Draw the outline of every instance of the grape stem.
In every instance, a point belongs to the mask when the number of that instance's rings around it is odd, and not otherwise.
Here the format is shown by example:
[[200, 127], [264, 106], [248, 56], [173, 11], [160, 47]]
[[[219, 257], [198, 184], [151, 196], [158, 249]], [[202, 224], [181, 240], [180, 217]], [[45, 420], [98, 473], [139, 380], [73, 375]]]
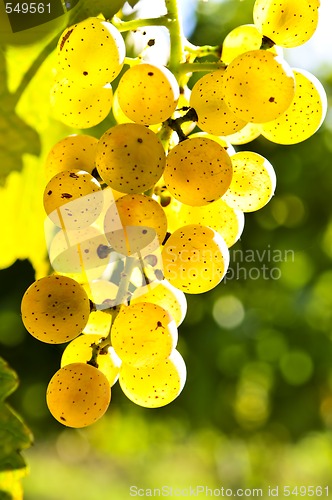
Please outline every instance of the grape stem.
[[197, 122], [198, 118], [197, 114], [194, 108], [189, 108], [185, 115], [182, 116], [174, 119], [170, 118], [166, 121], [166, 125], [170, 128], [177, 133], [180, 142], [186, 139], [187, 139], [187, 137], [183, 131], [181, 127], [182, 124], [189, 121], [196, 122]]
[[123, 21], [119, 18], [115, 16], [112, 19], [112, 24], [121, 32], [134, 31], [140, 28], [151, 26], [162, 26], [167, 27], [171, 25], [173, 21], [167, 14], [163, 16], [143, 19], [135, 19], [128, 21]]
[[221, 61], [217, 61], [213, 62], [202, 62], [182, 63], [179, 67], [179, 71], [181, 74], [185, 74], [195, 72], [208, 72], [215, 71], [221, 69], [226, 69], [227, 65]]
[[[123, 273], [122, 271], [121, 275], [121, 279], [115, 300], [113, 301], [116, 305], [108, 309], [107, 311], [112, 317], [112, 326], [116, 317], [119, 313], [122, 306], [128, 302], [128, 291], [130, 283], [131, 277], [133, 271], [137, 265], [137, 259], [134, 257], [126, 257]], [[91, 345], [92, 351], [90, 360], [87, 363], [97, 368], [98, 368], [98, 356], [102, 351], [107, 353], [107, 349], [111, 346], [111, 328], [109, 334], [98, 342]]]

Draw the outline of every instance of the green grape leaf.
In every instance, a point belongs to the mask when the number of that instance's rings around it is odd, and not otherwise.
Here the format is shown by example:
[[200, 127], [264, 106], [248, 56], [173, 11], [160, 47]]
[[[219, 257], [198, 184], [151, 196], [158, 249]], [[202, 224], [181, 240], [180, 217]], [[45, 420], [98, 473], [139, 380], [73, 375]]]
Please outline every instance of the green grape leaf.
[[20, 451], [27, 448], [32, 444], [32, 434], [21, 418], [4, 400], [18, 387], [18, 379], [17, 375], [8, 365], [4, 359], [0, 358], [0, 498], [19, 498], [16, 491], [20, 490], [19, 480], [26, 472], [26, 465]]
[[39, 135], [36, 131], [16, 114], [15, 109], [15, 98], [9, 91], [7, 85], [7, 72], [5, 55], [1, 49], [0, 54], [0, 110], [1, 108], [0, 117], [0, 185], [3, 185], [6, 177], [11, 171], [15, 170], [20, 171], [23, 165], [22, 159], [22, 155], [26, 153], [36, 155], [40, 155], [41, 145]]

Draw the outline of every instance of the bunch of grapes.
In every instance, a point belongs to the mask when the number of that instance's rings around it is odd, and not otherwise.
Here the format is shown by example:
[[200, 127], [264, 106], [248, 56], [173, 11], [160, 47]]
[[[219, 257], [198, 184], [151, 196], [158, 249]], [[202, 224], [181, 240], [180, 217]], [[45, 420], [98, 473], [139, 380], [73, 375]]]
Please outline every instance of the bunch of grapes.
[[[316, 77], [303, 70], [290, 67], [282, 57], [282, 48], [298, 46], [308, 40], [316, 29], [319, 4], [318, 0], [256, 0], [253, 13], [254, 23], [238, 27], [226, 36], [221, 50], [185, 44], [178, 31], [178, 47], [183, 44], [182, 61], [171, 59], [168, 68], [144, 60], [144, 53], [137, 58], [125, 60], [125, 45], [120, 31], [109, 21], [102, 18], [90, 18], [67, 28], [60, 38], [57, 49], [56, 80], [50, 93], [57, 118], [73, 128], [86, 129], [101, 122], [112, 111], [117, 124], [105, 131], [99, 139], [83, 133], [66, 137], [54, 145], [47, 158], [45, 170], [47, 179], [44, 196], [49, 257], [54, 272], [30, 285], [22, 300], [22, 316], [25, 327], [38, 340], [55, 344], [66, 343], [59, 369], [50, 381], [47, 391], [47, 404], [54, 417], [65, 426], [78, 427], [88, 426], [105, 414], [111, 399], [111, 388], [118, 380], [124, 394], [136, 404], [149, 408], [161, 407], [173, 401], [181, 392], [186, 380], [186, 365], [177, 347], [178, 328], [184, 319], [187, 307], [185, 293], [196, 294], [207, 292], [219, 284], [227, 272], [229, 261], [229, 248], [237, 242], [244, 228], [244, 214], [261, 209], [269, 202], [276, 188], [276, 177], [273, 167], [267, 159], [254, 151], [236, 151], [234, 146], [247, 144], [261, 134], [271, 141], [281, 144], [293, 144], [303, 141], [315, 133], [324, 119], [327, 106], [324, 89]], [[203, 74], [190, 89], [190, 78], [195, 70]], [[208, 51], [216, 59], [207, 65], [200, 60]], [[111, 84], [122, 71], [114, 96]], [[126, 23], [118, 25], [124, 32]]]

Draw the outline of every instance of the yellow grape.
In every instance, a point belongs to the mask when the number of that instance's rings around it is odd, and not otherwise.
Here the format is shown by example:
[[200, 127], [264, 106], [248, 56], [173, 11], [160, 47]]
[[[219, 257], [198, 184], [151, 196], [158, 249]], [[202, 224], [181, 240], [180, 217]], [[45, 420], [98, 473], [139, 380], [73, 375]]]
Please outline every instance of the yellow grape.
[[[229, 64], [233, 59], [239, 55], [252, 50], [260, 50], [262, 43], [262, 35], [254, 24], [239, 25], [227, 34], [222, 44], [222, 50], [221, 59], [225, 64]], [[274, 46], [267, 50], [280, 55], [280, 47]]]
[[186, 378], [186, 366], [182, 357], [178, 351], [174, 350], [169, 358], [155, 365], [139, 367], [134, 367], [123, 364], [121, 367], [119, 381], [121, 388], [127, 397], [136, 404], [148, 408], [158, 408], [167, 405], [176, 399], [181, 392], [185, 384]]
[[227, 270], [229, 263], [229, 252], [225, 242], [221, 236], [211, 228], [195, 224], [191, 224], [178, 229], [170, 236], [165, 245], [162, 253], [164, 276], [172, 285], [186, 293], [196, 294], [205, 292], [210, 290], [217, 286], [223, 278]]
[[177, 328], [174, 320], [167, 311], [158, 305], [147, 302], [139, 303], [123, 307], [115, 319], [111, 331], [111, 342], [116, 353], [123, 362], [129, 365], [137, 367], [159, 362], [165, 360], [176, 346], [178, 337]]
[[59, 40], [56, 53], [57, 59], [57, 69], [60, 75], [64, 74], [68, 78], [74, 82], [75, 86], [84, 87], [98, 87], [98, 93], [101, 87], [113, 81], [120, 72], [123, 66], [126, 51], [124, 41], [120, 33], [111, 23], [98, 18], [90, 17], [74, 25], [67, 28], [62, 34]]
[[165, 183], [170, 193], [177, 199], [183, 203], [193, 206], [201, 206], [206, 205], [220, 198], [226, 191], [230, 184], [232, 176], [232, 163], [230, 158], [225, 149], [215, 141], [205, 137], [195, 137], [181, 142], [170, 151], [167, 157], [166, 167], [163, 175]]
[[289, 106], [294, 96], [295, 88], [295, 81], [293, 73], [290, 67], [281, 57], [264, 50], [253, 50], [237, 56], [228, 66], [225, 72], [224, 81], [224, 98], [227, 105], [236, 116], [248, 122], [263, 123], [273, 120], [282, 114]]
[[[63, 352], [61, 359], [61, 367], [74, 363], [86, 363], [91, 359], [92, 353], [92, 345], [97, 344], [103, 337], [102, 335], [86, 334], [77, 337], [68, 344]], [[109, 347], [106, 351], [102, 350], [98, 354], [96, 361], [98, 365], [98, 369], [104, 374], [107, 379], [110, 386], [113, 386], [118, 379], [120, 366], [121, 366], [121, 361], [115, 353], [114, 348]]]
[[130, 303], [134, 304], [142, 302], [150, 302], [158, 305], [167, 310], [174, 320], [177, 326], [180, 326], [184, 319], [187, 311], [187, 301], [184, 293], [173, 286], [167, 281], [167, 280], [163, 280], [155, 284], [155, 283], [140, 287], [135, 290], [131, 297]]
[[82, 129], [89, 128], [99, 124], [107, 117], [111, 110], [113, 98], [112, 84], [108, 84], [103, 87], [96, 89], [92, 87], [82, 88], [77, 87], [75, 83], [66, 79], [62, 79], [55, 82], [51, 90], [50, 100], [53, 110], [54, 118], [60, 121], [70, 127]]
[[104, 133], [99, 142], [97, 149], [96, 165], [99, 173], [102, 178], [112, 189], [129, 194], [141, 193], [151, 188], [158, 180], [161, 176], [164, 170], [166, 161], [164, 148], [161, 142], [155, 133], [142, 125], [134, 123], [127, 123], [114, 126]]
[[320, 2], [317, 0], [256, 0], [254, 6], [253, 12], [254, 22], [261, 34], [271, 39], [275, 43], [283, 47], [290, 48], [300, 46], [310, 39], [316, 30], [318, 22], [318, 10]]
[[228, 190], [222, 198], [227, 204], [235, 209], [241, 210], [244, 212], [250, 212], [258, 210], [266, 205], [273, 195], [276, 187], [276, 176], [272, 165], [266, 158], [254, 152], [249, 152], [241, 151], [232, 156], [233, 168], [233, 177], [232, 182]]
[[241, 145], [249, 143], [261, 135], [261, 125], [254, 123], [247, 123], [244, 128], [233, 134], [226, 136], [225, 140], [229, 141], [230, 144], [235, 145]]
[[65, 170], [76, 169], [83, 170], [91, 174], [95, 166], [95, 158], [98, 139], [89, 135], [80, 134], [76, 135], [71, 135], [62, 139], [53, 146], [49, 152], [45, 162], [45, 173], [48, 181], [55, 175]]
[[52, 275], [40, 279], [33, 283], [26, 291], [23, 297], [21, 305], [22, 320], [25, 327], [31, 335], [41, 341], [52, 344], [58, 344], [70, 341], [81, 333], [88, 320], [90, 309], [90, 303], [87, 295], [81, 285], [72, 279], [64, 276], [56, 275]]
[[148, 245], [157, 237], [160, 245], [166, 236], [167, 228], [167, 221], [165, 213], [159, 204], [150, 197], [140, 194], [128, 194], [117, 200], [110, 206], [105, 216], [105, 223], [104, 228], [106, 236], [110, 244], [115, 251], [124, 255], [132, 255], [138, 252]]
[[111, 392], [110, 385], [105, 375], [98, 369], [86, 363], [72, 363], [61, 368], [56, 372], [48, 384], [46, 397], [47, 405], [53, 417], [65, 426], [76, 428], [82, 428], [92, 424], [104, 415], [110, 403], [111, 397]]
[[225, 70], [221, 69], [207, 74], [198, 80], [193, 87], [190, 99], [190, 106], [194, 108], [198, 117], [197, 125], [204, 131], [216, 135], [226, 135], [234, 133], [243, 128], [247, 122], [239, 118], [232, 112], [224, 101], [223, 86], [223, 81]]
[[83, 281], [86, 274], [90, 279], [99, 277], [104, 271], [109, 261], [108, 254], [103, 251], [104, 247], [108, 245], [108, 241], [103, 233], [93, 226], [89, 226], [80, 230], [71, 230], [65, 231], [61, 230], [54, 235], [50, 243], [49, 250], [49, 256], [51, 265], [56, 272], [67, 275], [79, 281]]
[[190, 134], [189, 138], [201, 137], [205, 137], [209, 139], [213, 140], [222, 146], [227, 152], [229, 156], [231, 156], [236, 152], [234, 148], [227, 138], [231, 136], [226, 137], [218, 136], [205, 132], [197, 132]]
[[86, 291], [90, 299], [95, 305], [98, 310], [107, 309], [116, 305], [115, 301], [118, 291], [118, 287], [116, 284], [105, 279], [97, 279], [83, 285], [83, 287]]
[[319, 80], [309, 72], [302, 69], [294, 69], [296, 88], [294, 98], [288, 110], [275, 120], [267, 123], [262, 126], [261, 131], [262, 135], [271, 141], [280, 144], [287, 145], [296, 144], [305, 140], [312, 136], [320, 127], [327, 113], [327, 97], [323, 86]]
[[242, 211], [230, 207], [223, 198], [208, 205], [200, 207], [191, 207], [181, 203], [174, 199], [172, 199], [170, 204], [164, 208], [168, 222], [168, 229], [171, 234], [182, 226], [193, 224], [197, 224], [210, 227], [220, 234], [223, 238], [228, 248], [235, 244], [241, 236], [244, 228], [244, 215]]
[[[134, 121], [129, 118], [123, 111], [120, 106], [118, 98], [118, 89], [116, 89], [113, 96], [112, 111], [117, 124], [128, 123], [134, 123]], [[159, 131], [162, 125], [163, 124], [159, 123], [157, 124], [151, 125], [150, 124], [149, 129], [156, 133]]]
[[176, 108], [179, 97], [179, 87], [175, 77], [167, 68], [147, 63], [142, 63], [131, 67], [123, 74], [118, 85], [117, 92], [118, 101], [122, 111], [133, 121], [145, 125], [149, 125], [158, 124], [165, 121], [172, 115]]
[[44, 193], [44, 207], [47, 214], [54, 224], [63, 229], [81, 229], [90, 225], [96, 220], [103, 207], [103, 196], [101, 187], [98, 181], [90, 174], [82, 170], [72, 169], [57, 173], [47, 184]]

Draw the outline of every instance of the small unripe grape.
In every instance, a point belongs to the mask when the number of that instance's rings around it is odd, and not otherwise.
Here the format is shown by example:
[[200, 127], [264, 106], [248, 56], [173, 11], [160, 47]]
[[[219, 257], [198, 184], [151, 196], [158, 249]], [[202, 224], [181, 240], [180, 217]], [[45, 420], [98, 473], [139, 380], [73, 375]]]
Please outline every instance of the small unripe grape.
[[95, 166], [95, 158], [98, 139], [89, 135], [80, 134], [76, 135], [71, 135], [62, 139], [53, 146], [49, 152], [45, 162], [45, 173], [48, 181], [55, 175], [65, 170], [76, 169], [83, 170], [91, 174]]
[[141, 193], [151, 188], [159, 179], [164, 171], [166, 158], [163, 146], [156, 134], [144, 126], [139, 124], [131, 123], [127, 123], [117, 125], [111, 128], [101, 137], [97, 150], [96, 165], [99, 173], [102, 178], [111, 188], [121, 192], [130, 194]]
[[79, 362], [66, 365], [59, 369], [54, 375], [48, 384], [46, 398], [48, 407], [53, 417], [65, 426], [76, 428], [82, 428], [92, 424], [104, 415], [110, 403], [111, 397], [111, 392], [110, 385], [105, 375], [98, 369], [88, 364]]
[[155, 365], [139, 367], [134, 367], [123, 364], [120, 370], [119, 382], [122, 390], [127, 397], [136, 404], [148, 408], [157, 408], [165, 406], [175, 400], [181, 392], [185, 384], [186, 378], [186, 366], [182, 357], [178, 351], [174, 350], [169, 358]]
[[111, 23], [98, 18], [91, 17], [84, 20], [74, 25], [69, 27], [64, 31], [59, 40], [57, 50], [57, 69], [60, 74], [63, 74], [77, 85], [85, 87], [91, 86], [96, 87], [102, 87], [106, 84], [112, 82], [120, 72], [123, 66], [125, 55], [125, 46], [124, 41], [120, 33]]
[[125, 114], [133, 121], [145, 125], [157, 124], [165, 121], [172, 115], [176, 108], [179, 97], [179, 87], [175, 77], [167, 68], [146, 63], [142, 63], [131, 67], [122, 76], [117, 89], [119, 105]]
[[67, 342], [78, 336], [82, 331], [88, 321], [90, 310], [90, 303], [87, 295], [81, 285], [72, 279], [61, 275], [52, 275], [40, 279], [35, 282], [28, 288], [23, 297], [21, 305], [22, 320], [24, 325], [30, 334], [39, 340], [47, 343], [56, 344]]
[[91, 174], [81, 170], [72, 169], [61, 172], [53, 177], [46, 186], [44, 193], [44, 207], [47, 214], [54, 224], [65, 229], [81, 229], [90, 225], [96, 220], [103, 207], [103, 196], [100, 184]]

